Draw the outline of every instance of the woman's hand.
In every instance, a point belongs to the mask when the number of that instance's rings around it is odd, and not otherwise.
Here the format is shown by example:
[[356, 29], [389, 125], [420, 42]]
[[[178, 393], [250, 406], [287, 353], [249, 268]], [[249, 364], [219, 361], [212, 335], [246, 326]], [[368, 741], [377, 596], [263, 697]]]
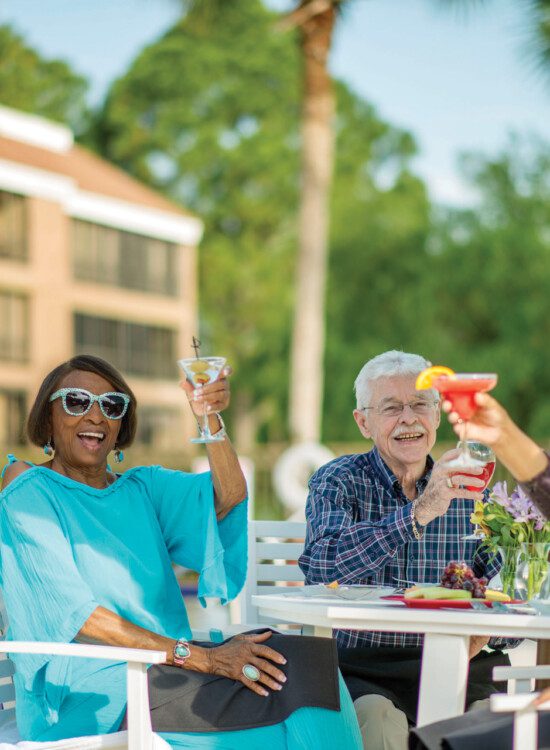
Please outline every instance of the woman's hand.
[[216, 412], [220, 412], [227, 408], [230, 402], [230, 389], [228, 379], [232, 372], [231, 366], [225, 366], [217, 380], [213, 382], [195, 388], [188, 380], [184, 380], [178, 383], [187, 396], [193, 412], [197, 418], [205, 413]]
[[[271, 637], [271, 631], [259, 634], [239, 634], [223, 645], [209, 649], [211, 673], [241, 681], [247, 688], [260, 695], [265, 696], [269, 694], [262, 684], [274, 690], [281, 690], [286, 677], [282, 671], [275, 666], [275, 664], [286, 665], [286, 659], [280, 654], [263, 643]], [[245, 677], [242, 670], [246, 664], [256, 667], [260, 673], [260, 679], [256, 682], [252, 681]]]
[[504, 440], [506, 431], [510, 420], [506, 411], [494, 398], [485, 393], [477, 393], [474, 397], [477, 408], [472, 417], [465, 424], [460, 418], [457, 412], [453, 411], [451, 403], [445, 399], [442, 405], [443, 410], [448, 413], [448, 417], [456, 434], [462, 439], [476, 440], [494, 448]]

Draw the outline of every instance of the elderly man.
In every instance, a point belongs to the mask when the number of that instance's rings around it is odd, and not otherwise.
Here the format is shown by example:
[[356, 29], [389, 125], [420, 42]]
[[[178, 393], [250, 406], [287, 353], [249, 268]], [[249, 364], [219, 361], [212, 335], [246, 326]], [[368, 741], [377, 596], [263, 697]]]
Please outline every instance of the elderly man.
[[[462, 477], [446, 464], [458, 453], [450, 450], [435, 463], [430, 455], [441, 416], [437, 391], [415, 391], [416, 376], [430, 364], [419, 355], [390, 350], [365, 363], [355, 382], [357, 405], [353, 415], [363, 437], [372, 440], [375, 446], [367, 453], [348, 455], [335, 459], [318, 470], [311, 479], [306, 511], [307, 529], [304, 552], [299, 561], [308, 583], [373, 584], [396, 586], [413, 582], [438, 582], [448, 561], [465, 560], [477, 576], [490, 578], [498, 572], [498, 563], [479, 548], [479, 541], [466, 538], [473, 532], [469, 520], [475, 501], [483, 498], [482, 491], [463, 490], [464, 485], [483, 487], [482, 480]], [[341, 631], [334, 632], [338, 641], [340, 665], [355, 703], [365, 747], [371, 750], [404, 750], [407, 746], [408, 728], [416, 716], [422, 636], [417, 634]], [[471, 638], [468, 704], [485, 699], [495, 689], [491, 681], [492, 666], [509, 663], [505, 654], [481, 651], [489, 638]], [[498, 649], [504, 641], [492, 638], [488, 645]]]

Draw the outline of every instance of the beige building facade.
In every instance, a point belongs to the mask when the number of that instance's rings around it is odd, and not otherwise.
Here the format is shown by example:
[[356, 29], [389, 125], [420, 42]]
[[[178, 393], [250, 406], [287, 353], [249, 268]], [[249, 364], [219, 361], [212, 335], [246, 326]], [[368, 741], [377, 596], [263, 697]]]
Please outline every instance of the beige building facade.
[[128, 379], [138, 398], [140, 422], [137, 442], [156, 451], [183, 444], [195, 427], [178, 385], [177, 358], [191, 355], [191, 340], [197, 329], [197, 288], [196, 249], [204, 229], [200, 220], [74, 142], [71, 131], [60, 125], [0, 106], [0, 446], [13, 446], [20, 442], [24, 416], [44, 375], [53, 367], [76, 353], [96, 353], [116, 365]]

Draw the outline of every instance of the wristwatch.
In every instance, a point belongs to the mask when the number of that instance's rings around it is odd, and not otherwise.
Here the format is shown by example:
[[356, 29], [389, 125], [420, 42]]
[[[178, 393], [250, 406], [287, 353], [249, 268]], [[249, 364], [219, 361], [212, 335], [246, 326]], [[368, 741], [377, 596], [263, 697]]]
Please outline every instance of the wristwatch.
[[189, 658], [191, 654], [190, 645], [188, 641], [182, 638], [177, 640], [173, 650], [173, 665], [180, 667], [184, 667], [185, 661]]

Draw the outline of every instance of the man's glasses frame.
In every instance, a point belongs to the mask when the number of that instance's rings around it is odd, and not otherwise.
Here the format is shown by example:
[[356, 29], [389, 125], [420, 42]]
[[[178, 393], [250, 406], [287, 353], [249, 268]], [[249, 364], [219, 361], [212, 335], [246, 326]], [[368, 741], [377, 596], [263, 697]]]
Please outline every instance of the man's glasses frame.
[[[92, 393], [85, 389], [79, 388], [70, 388], [66, 387], [58, 390], [50, 396], [49, 401], [52, 402], [58, 398], [61, 398], [64, 411], [71, 416], [82, 416], [88, 413], [95, 402], [97, 402], [103, 415], [108, 419], [113, 420], [119, 420], [123, 418], [127, 411], [130, 402], [130, 398], [127, 394], [119, 392], [108, 392], [98, 395]], [[71, 411], [67, 403], [67, 397], [71, 394], [77, 394], [88, 399], [88, 405], [84, 404], [76, 410], [74, 406]], [[114, 416], [106, 411], [107, 404], [113, 405], [112, 396], [122, 400], [123, 404], [121, 413]]]
[[415, 415], [421, 416], [429, 414], [431, 410], [439, 404], [439, 400], [429, 400], [417, 399], [406, 403], [395, 403], [379, 404], [375, 406], [366, 406], [361, 408], [360, 411], [373, 410], [379, 416], [390, 418], [394, 418], [400, 416], [408, 405]]

